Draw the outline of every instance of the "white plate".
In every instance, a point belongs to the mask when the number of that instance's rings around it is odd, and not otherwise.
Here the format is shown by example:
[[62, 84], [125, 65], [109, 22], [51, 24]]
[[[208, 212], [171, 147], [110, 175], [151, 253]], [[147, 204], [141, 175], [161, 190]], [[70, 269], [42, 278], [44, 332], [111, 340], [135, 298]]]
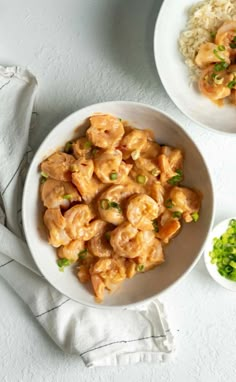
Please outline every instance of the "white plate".
[[[156, 109], [143, 104], [128, 102], [108, 102], [87, 107], [76, 112], [68, 117], [52, 130], [41, 145], [34, 157], [27, 175], [23, 196], [22, 212], [25, 235], [32, 255], [38, 267], [46, 279], [57, 289], [62, 293], [79, 302], [90, 306], [103, 307], [120, 307], [140, 303], [153, 297], [173, 285], [191, 270], [199, 258], [211, 227], [214, 213], [214, 198], [212, 184], [209, 172], [202, 156], [195, 144], [179, 125], [163, 113]], [[202, 191], [204, 196], [202, 206], [200, 219], [197, 223], [184, 224], [180, 234], [165, 248], [166, 260], [164, 264], [149, 272], [138, 275], [132, 279], [125, 281], [122, 285], [114, 294], [106, 296], [103, 304], [95, 304], [91, 286], [80, 283], [75, 275], [72, 267], [67, 267], [64, 273], [59, 272], [56, 262], [56, 250], [47, 243], [46, 233], [42, 221], [42, 205], [39, 199], [39, 183], [40, 179], [39, 166], [42, 160], [60, 147], [64, 146], [67, 141], [84, 134], [84, 128], [81, 127], [94, 112], [109, 113], [128, 121], [137, 128], [154, 130], [155, 139], [159, 142], [182, 148], [185, 156], [184, 169], [184, 184]]]
[[207, 242], [204, 253], [204, 258], [207, 269], [212, 278], [218, 283], [225, 288], [236, 292], [236, 282], [227, 279], [219, 274], [218, 270], [216, 265], [211, 263], [211, 259], [208, 252], [212, 251], [213, 245], [213, 240], [216, 236], [218, 238], [227, 230], [230, 220], [232, 219], [236, 219], [235, 217], [230, 218], [226, 219], [215, 226], [209, 236]]
[[154, 35], [154, 52], [156, 64], [161, 80], [167, 92], [172, 100], [181, 111], [192, 120], [207, 128], [224, 133], [236, 133], [236, 107], [226, 105], [220, 108], [198, 92], [198, 87], [190, 86], [189, 79], [189, 73], [188, 68], [184, 62], [181, 54], [178, 49], [178, 41], [180, 33], [186, 27], [187, 15], [187, 11], [191, 5], [196, 4], [199, 0], [180, 0], [176, 1], [170, 0], [165, 0], [160, 10], [156, 24]]

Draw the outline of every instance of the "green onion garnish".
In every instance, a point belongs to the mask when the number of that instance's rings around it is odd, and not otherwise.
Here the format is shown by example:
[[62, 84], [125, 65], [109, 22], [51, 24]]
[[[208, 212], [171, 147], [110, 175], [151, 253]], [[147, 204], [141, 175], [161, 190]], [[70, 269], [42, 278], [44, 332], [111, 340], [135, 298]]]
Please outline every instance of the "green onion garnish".
[[68, 266], [72, 263], [67, 259], [65, 258], [61, 258], [57, 260], [57, 264], [60, 269], [60, 271], [64, 271], [64, 267], [67, 266]]
[[191, 215], [194, 222], [197, 222], [199, 219], [199, 214], [196, 212], [195, 212]]
[[217, 72], [222, 71], [228, 68], [229, 65], [225, 62], [220, 62], [222, 63], [216, 63], [214, 66], [214, 70]]
[[48, 177], [48, 176], [49, 175], [44, 172], [39, 173], [41, 174], [41, 181], [40, 179], [41, 184], [45, 183]]
[[118, 117], [119, 121], [123, 121], [121, 120], [123, 119], [119, 118]]
[[122, 212], [120, 205], [116, 202], [109, 202], [110, 209], [111, 208], [115, 208], [120, 212]]
[[218, 45], [217, 49], [218, 47], [218, 51], [225, 51], [225, 46], [223, 45]]
[[165, 203], [165, 207], [169, 209], [171, 209], [174, 205], [171, 199], [167, 199]]
[[92, 144], [90, 141], [88, 141], [84, 143], [84, 148], [87, 149], [91, 148]]
[[223, 62], [225, 62], [224, 58], [221, 57], [216, 49], [214, 49], [213, 52], [218, 59]]
[[154, 219], [152, 222], [153, 228], [155, 232], [159, 232], [159, 229], [157, 219]]
[[212, 39], [214, 39], [216, 35], [216, 32], [210, 32], [210, 35]]
[[70, 141], [68, 142], [67, 142], [64, 148], [64, 152], [70, 154], [68, 153], [72, 153], [72, 142]]
[[174, 218], [181, 218], [182, 214], [180, 211], [174, 211], [172, 215]]
[[106, 240], [109, 241], [110, 239], [110, 232], [106, 232], [104, 236], [105, 236]]
[[159, 174], [159, 170], [157, 168], [153, 168], [151, 171], [151, 173], [153, 176], [157, 176]]
[[227, 87], [231, 89], [236, 85], [236, 80], [235, 79], [231, 81], [227, 84]]
[[107, 199], [102, 199], [100, 202], [100, 207], [105, 210], [107, 210], [111, 208], [115, 208], [120, 212], [122, 212], [120, 205], [116, 202], [110, 201]]
[[136, 270], [139, 272], [143, 272], [145, 267], [143, 264], [139, 264], [138, 266], [137, 264]]
[[98, 149], [97, 148], [93, 148], [92, 151], [92, 155], [95, 156], [98, 151]]
[[110, 203], [108, 199], [102, 199], [100, 202], [100, 207], [105, 210], [109, 209], [110, 207]]
[[81, 250], [78, 254], [78, 257], [80, 260], [84, 259], [87, 255], [88, 251], [87, 249], [83, 249], [85, 250]]
[[147, 180], [146, 176], [142, 175], [137, 175], [136, 178], [136, 182], [140, 184], [145, 184]]
[[178, 169], [176, 171], [177, 175], [174, 176], [169, 179], [168, 180], [167, 182], [172, 185], [176, 185], [177, 184], [182, 180], [183, 176], [183, 174], [182, 170]]
[[233, 281], [236, 281], [236, 220], [232, 219], [229, 223], [227, 230], [218, 238], [213, 238], [213, 246], [212, 251], [208, 254], [211, 258], [211, 263], [216, 264], [218, 272], [224, 277]]
[[71, 194], [65, 194], [64, 196], [63, 194], [63, 199], [65, 199], [69, 200], [73, 197], [72, 196]]
[[110, 179], [112, 180], [116, 180], [118, 178], [118, 174], [116, 172], [112, 172], [109, 176]]
[[236, 49], [236, 36], [231, 40], [233, 41], [229, 44], [232, 49]]

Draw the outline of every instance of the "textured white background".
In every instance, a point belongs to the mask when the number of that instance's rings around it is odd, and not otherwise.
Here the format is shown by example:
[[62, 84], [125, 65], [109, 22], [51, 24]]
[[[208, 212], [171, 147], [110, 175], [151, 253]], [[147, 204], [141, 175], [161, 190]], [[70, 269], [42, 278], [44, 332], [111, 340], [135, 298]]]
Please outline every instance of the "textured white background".
[[[159, 0], [12, 0], [0, 0], [0, 64], [7, 65], [17, 64], [26, 66], [38, 77], [39, 87], [36, 108], [38, 114], [35, 148], [52, 128], [63, 118], [74, 110], [96, 102], [121, 99], [145, 102], [163, 109], [178, 120], [196, 141], [206, 158], [213, 177], [216, 197], [216, 222], [229, 216], [236, 216], [235, 194], [236, 144], [236, 137], [208, 132], [191, 122], [178, 111], [166, 94], [161, 84], [156, 71], [152, 49], [154, 25], [161, 4]], [[234, 382], [236, 377], [236, 353], [235, 349], [236, 327], [236, 305], [235, 294], [220, 287], [210, 278], [202, 260], [182, 283], [160, 297], [165, 304], [176, 342], [176, 351], [165, 364], [141, 364], [123, 368], [111, 368], [86, 369], [78, 357], [63, 354], [44, 333], [38, 323], [34, 321], [29, 310], [0, 278], [0, 381], [9, 382], [91, 381], [114, 382], [122, 381], [197, 382]]]

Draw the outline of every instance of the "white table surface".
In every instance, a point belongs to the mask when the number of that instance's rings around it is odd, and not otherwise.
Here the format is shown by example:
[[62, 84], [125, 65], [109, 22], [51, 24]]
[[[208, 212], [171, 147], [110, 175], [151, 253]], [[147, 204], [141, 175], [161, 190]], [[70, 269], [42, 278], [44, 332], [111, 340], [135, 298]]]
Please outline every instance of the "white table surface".
[[[216, 200], [216, 222], [229, 216], [236, 216], [235, 192], [236, 146], [236, 137], [223, 135], [205, 130], [190, 121], [178, 111], [163, 89], [156, 71], [152, 49], [154, 24], [161, 4], [161, 0], [39, 0], [14, 0], [8, 1], [0, 0], [0, 64], [7, 65], [16, 64], [26, 66], [38, 77], [39, 86], [36, 108], [38, 114], [35, 148], [57, 122], [73, 111], [84, 106], [102, 101], [115, 100], [130, 100], [143, 102], [156, 106], [165, 111], [181, 123], [198, 144], [208, 162], [213, 178]], [[57, 381], [106, 381], [213, 382], [235, 381], [236, 371], [236, 353], [235, 349], [236, 327], [236, 307], [235, 294], [220, 287], [209, 277], [202, 258], [193, 271], [177, 286], [161, 296], [161, 301], [164, 302], [175, 338], [176, 350], [167, 362], [160, 364], [142, 364], [125, 367], [115, 367], [86, 369], [79, 357], [63, 354], [46, 335], [41, 327], [33, 319], [29, 310], [0, 278], [0, 380], [6, 382], [22, 381], [26, 382]]]

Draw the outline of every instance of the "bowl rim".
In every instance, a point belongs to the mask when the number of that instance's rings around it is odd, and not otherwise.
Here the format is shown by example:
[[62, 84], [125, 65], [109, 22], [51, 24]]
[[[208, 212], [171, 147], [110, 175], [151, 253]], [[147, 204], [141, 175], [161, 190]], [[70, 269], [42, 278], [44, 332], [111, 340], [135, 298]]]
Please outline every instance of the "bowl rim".
[[[52, 129], [43, 140], [35, 152], [32, 160], [29, 166], [26, 177], [23, 189], [22, 202], [22, 223], [26, 242], [29, 248], [32, 257], [41, 274], [44, 276], [48, 283], [63, 295], [78, 303], [88, 307], [100, 309], [104, 309], [121, 310], [129, 308], [134, 308], [152, 301], [178, 284], [195, 267], [202, 255], [210, 233], [211, 232], [215, 214], [215, 202], [214, 189], [209, 168], [201, 151], [190, 136], [179, 123], [166, 113], [156, 107], [143, 103], [132, 101], [122, 101], [118, 100], [116, 101], [109, 101], [88, 105], [77, 110], [67, 116], [56, 125]], [[51, 136], [57, 128], [78, 113], [87, 109], [91, 109], [91, 107], [96, 107], [100, 106], [105, 107], [112, 104], [123, 105], [128, 105], [145, 108], [158, 113], [162, 115], [173, 124], [177, 125], [181, 132], [193, 143], [205, 166], [208, 175], [210, 187], [212, 191], [212, 214], [207, 234], [201, 246], [198, 254], [189, 268], [175, 281], [172, 284], [165, 288], [160, 292], [150, 297], [146, 298], [134, 303], [130, 303], [116, 306], [117, 305], [103, 305], [96, 303], [89, 303], [79, 299], [75, 299], [69, 296], [58, 287], [55, 287], [52, 283], [43, 273], [38, 265], [37, 256], [34, 255], [35, 248], [31, 245], [31, 241], [28, 237], [28, 233], [26, 227], [26, 212], [27, 200], [26, 195], [30, 180], [33, 165], [36, 160], [38, 152], [40, 151], [46, 140], [50, 140]]]
[[[233, 281], [226, 278], [220, 275], [220, 274], [217, 270], [216, 265], [211, 263], [209, 254], [210, 250], [212, 247], [212, 241], [214, 237], [219, 236], [219, 234], [216, 235], [215, 233], [219, 228], [224, 226], [225, 228], [221, 230], [222, 235], [226, 230], [230, 221], [232, 219], [236, 220], [236, 216], [231, 216], [220, 221], [216, 224], [214, 226], [208, 236], [204, 252], [204, 260], [206, 268], [209, 274], [214, 281], [225, 289], [229, 290], [233, 292], [236, 292], [236, 281]], [[231, 288], [232, 285], [234, 285], [234, 288]]]
[[[170, 88], [164, 78], [160, 69], [160, 65], [159, 64], [160, 60], [158, 52], [157, 53], [156, 41], [158, 34], [158, 30], [161, 18], [162, 18], [162, 13], [164, 13], [165, 9], [167, 6], [167, 1], [164, 0], [161, 6], [158, 14], [157, 17], [154, 29], [153, 46], [154, 59], [157, 71], [164, 88], [169, 97], [182, 113], [192, 121], [201, 127], [208, 130], [209, 131], [218, 134], [226, 136], [231, 136], [235, 137], [236, 136], [236, 132], [229, 132], [215, 129], [199, 121], [190, 115], [188, 112], [184, 111], [182, 107], [179, 103], [178, 98], [173, 95]], [[176, 42], [177, 44], [177, 39]]]

